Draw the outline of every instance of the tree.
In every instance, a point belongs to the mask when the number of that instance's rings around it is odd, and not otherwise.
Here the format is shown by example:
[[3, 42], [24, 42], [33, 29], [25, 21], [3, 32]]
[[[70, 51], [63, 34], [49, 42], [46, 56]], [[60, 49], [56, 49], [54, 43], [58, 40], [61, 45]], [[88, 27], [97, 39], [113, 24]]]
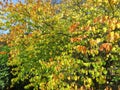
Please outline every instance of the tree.
[[16, 4], [7, 4], [5, 9], [7, 13], [8, 11], [7, 18], [8, 18], [6, 26], [10, 31], [7, 41], [8, 45], [10, 49], [10, 55], [8, 65], [12, 67], [12, 71], [11, 72], [14, 76], [11, 81], [12, 82], [11, 87], [13, 87], [18, 83], [24, 83], [23, 87], [26, 89], [34, 88], [36, 90], [40, 89], [44, 90], [59, 89], [79, 89], [83, 87], [88, 88], [94, 87], [96, 89], [104, 89], [103, 85], [112, 85], [119, 84], [120, 77], [119, 79], [120, 70], [119, 72], [120, 63], [118, 63], [120, 60], [120, 54], [119, 56], [120, 46], [119, 44], [120, 40], [120, 24], [119, 20], [120, 16], [119, 11], [119, 6], [120, 2], [113, 0], [105, 0], [107, 1], [100, 0], [96, 1], [86, 0], [84, 3], [83, 0], [67, 0], [59, 4], [51, 5], [51, 2], [46, 2], [44, 3], [39, 0], [26, 0], [26, 3], [22, 3], [20, 2]]

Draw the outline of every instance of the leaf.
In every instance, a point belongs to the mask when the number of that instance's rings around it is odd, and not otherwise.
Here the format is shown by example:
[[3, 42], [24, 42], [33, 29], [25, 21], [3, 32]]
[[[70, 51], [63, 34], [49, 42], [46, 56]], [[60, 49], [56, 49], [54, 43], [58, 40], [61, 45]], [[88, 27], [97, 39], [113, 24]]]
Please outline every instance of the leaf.
[[78, 45], [77, 48], [78, 51], [84, 54], [88, 53], [87, 52], [87, 48], [84, 46], [82, 46]]
[[73, 23], [71, 26], [70, 25], [69, 32], [74, 32], [80, 23], [78, 22], [77, 23]]
[[106, 52], [107, 53], [111, 51], [112, 47], [111, 43], [104, 43], [101, 45], [100, 46], [99, 50], [101, 51], [105, 50]]
[[106, 74], [107, 74], [107, 70], [103, 70], [103, 73]]

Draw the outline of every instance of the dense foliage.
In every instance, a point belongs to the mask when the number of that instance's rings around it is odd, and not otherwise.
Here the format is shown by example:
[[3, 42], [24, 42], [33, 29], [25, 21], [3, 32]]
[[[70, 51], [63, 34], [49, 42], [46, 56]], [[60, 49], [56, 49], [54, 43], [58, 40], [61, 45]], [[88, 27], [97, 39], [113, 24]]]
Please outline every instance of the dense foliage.
[[9, 67], [7, 66], [8, 56], [9, 49], [8, 48], [6, 44], [5, 46], [5, 43], [3, 39], [3, 36], [0, 36], [0, 90], [5, 90], [7, 87], [8, 89], [8, 87], [10, 83], [10, 78], [9, 80], [10, 76]]
[[11, 72], [13, 76], [11, 80], [11, 87], [13, 87], [17, 84], [23, 84], [24, 89], [45, 90], [69, 90], [73, 89], [74, 90], [85, 88], [90, 88], [94, 86], [95, 90], [100, 89], [104, 89], [103, 85], [104, 86], [110, 85], [112, 86], [119, 85], [120, 77], [120, 1], [116, 0], [66, 0], [59, 4], [51, 4], [51, 2], [43, 2], [40, 0], [25, 0], [24, 3], [19, 2], [16, 4], [6, 2], [6, 4], [3, 8], [6, 12], [7, 21], [5, 23], [5, 27], [9, 29], [10, 31], [7, 39], [7, 43], [10, 49], [10, 56], [7, 64], [12, 68]]

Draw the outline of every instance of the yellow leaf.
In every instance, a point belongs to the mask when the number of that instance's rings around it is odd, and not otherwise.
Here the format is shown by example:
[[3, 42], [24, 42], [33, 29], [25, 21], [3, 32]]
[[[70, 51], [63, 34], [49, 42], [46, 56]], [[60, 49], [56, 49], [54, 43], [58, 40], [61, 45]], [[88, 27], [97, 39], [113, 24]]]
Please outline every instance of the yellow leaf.
[[113, 42], [114, 40], [114, 32], [110, 32], [107, 37], [108, 41], [109, 42]]
[[117, 23], [117, 28], [120, 28], [120, 22]]
[[67, 78], [69, 81], [71, 79], [69, 75]]
[[27, 50], [28, 51], [35, 49], [34, 48], [32, 45], [28, 47]]

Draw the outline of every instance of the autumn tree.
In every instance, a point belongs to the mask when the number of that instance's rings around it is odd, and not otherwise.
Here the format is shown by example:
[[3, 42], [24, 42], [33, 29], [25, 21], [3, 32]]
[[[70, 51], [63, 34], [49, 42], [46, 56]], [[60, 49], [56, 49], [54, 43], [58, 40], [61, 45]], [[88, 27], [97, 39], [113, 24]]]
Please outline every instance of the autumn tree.
[[11, 3], [6, 3], [5, 7], [7, 20], [5, 26], [10, 30], [10, 34], [9, 34], [7, 39], [7, 43], [10, 49], [10, 55], [8, 63], [8, 66], [12, 67], [11, 74], [12, 72], [13, 77], [11, 80], [11, 87], [14, 87], [17, 83], [21, 84], [24, 83], [23, 88], [28, 89], [40, 90], [63, 89], [72, 90], [83, 89], [81, 88], [87, 89], [92, 87], [96, 90], [97, 89], [103, 89], [108, 85], [118, 85], [120, 80], [119, 76], [120, 74], [119, 68], [120, 66], [120, 53], [119, 55], [120, 49], [120, 13], [119, 15], [120, 10], [119, 8], [120, 2], [116, 0], [66, 0], [59, 4], [51, 5], [50, 1], [44, 3], [40, 0], [25, 0], [25, 3], [19, 2], [15, 4]]

